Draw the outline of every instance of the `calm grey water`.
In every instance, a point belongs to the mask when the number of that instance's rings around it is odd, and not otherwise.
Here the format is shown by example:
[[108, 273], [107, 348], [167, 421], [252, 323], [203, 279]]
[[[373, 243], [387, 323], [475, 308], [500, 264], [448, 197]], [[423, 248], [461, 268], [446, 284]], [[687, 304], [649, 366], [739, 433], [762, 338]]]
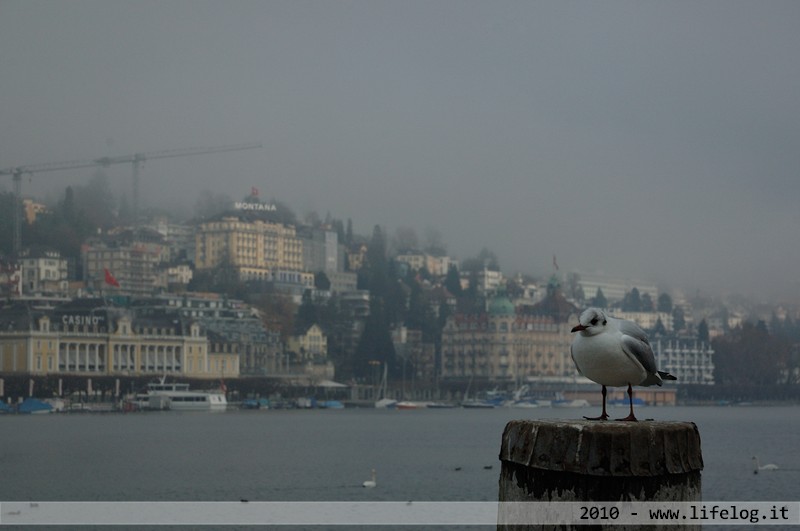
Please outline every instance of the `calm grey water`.
[[[221, 413], [189, 413], [167, 412], [120, 414], [0, 416], [0, 501], [237, 501], [243, 498], [255, 501], [492, 501], [497, 500], [500, 438], [507, 421], [522, 418], [579, 418], [584, 414], [597, 414], [592, 410], [539, 408], [531, 410], [510, 409], [476, 410], [320, 410], [232, 411]], [[640, 419], [695, 421], [701, 433], [705, 466], [702, 477], [704, 501], [800, 501], [800, 407], [665, 407], [639, 409]], [[751, 458], [757, 454], [763, 463], [776, 463], [783, 470], [753, 475]], [[377, 489], [361, 488], [373, 468], [377, 469]]]

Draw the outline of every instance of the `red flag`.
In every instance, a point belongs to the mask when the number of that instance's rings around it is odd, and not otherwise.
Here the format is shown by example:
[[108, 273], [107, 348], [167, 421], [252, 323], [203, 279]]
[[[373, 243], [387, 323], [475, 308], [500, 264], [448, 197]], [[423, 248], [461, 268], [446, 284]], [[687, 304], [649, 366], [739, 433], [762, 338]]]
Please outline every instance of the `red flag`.
[[259, 193], [259, 189], [253, 186], [251, 188], [251, 196], [256, 197], [258, 197]]
[[105, 283], [116, 287], [120, 287], [120, 284], [110, 272], [107, 268], [104, 268], [105, 276]]

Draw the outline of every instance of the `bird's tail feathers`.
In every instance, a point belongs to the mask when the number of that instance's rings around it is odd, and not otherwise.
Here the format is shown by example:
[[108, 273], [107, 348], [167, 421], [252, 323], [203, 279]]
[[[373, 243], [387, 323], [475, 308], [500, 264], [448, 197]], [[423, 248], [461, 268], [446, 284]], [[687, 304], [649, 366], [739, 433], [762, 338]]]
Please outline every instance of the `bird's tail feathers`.
[[649, 386], [653, 385], [662, 386], [662, 380], [677, 380], [676, 377], [666, 372], [660, 371], [655, 372], [657, 373], [652, 373], [648, 374], [647, 378], [642, 382], [638, 385], [645, 386]]

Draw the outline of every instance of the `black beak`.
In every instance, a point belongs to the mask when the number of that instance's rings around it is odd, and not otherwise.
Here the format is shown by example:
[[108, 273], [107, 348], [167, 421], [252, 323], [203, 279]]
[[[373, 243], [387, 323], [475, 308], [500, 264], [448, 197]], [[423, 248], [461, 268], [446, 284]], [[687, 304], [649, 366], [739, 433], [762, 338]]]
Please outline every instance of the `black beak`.
[[572, 333], [585, 330], [587, 329], [587, 327], [581, 324], [579, 324], [571, 329], [571, 333]]

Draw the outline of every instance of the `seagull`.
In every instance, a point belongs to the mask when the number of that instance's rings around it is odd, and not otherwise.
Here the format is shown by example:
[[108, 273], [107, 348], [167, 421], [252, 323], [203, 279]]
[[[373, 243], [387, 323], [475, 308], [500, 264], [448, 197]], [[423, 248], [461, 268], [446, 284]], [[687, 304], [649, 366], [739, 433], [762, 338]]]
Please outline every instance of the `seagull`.
[[366, 488], [372, 488], [376, 487], [377, 483], [376, 482], [376, 470], [372, 468], [371, 475], [371, 480], [367, 480], [363, 482], [362, 486]]
[[654, 384], [661, 386], [663, 380], [677, 380], [673, 375], [657, 370], [654, 354], [644, 331], [632, 321], [610, 317], [603, 310], [596, 308], [588, 308], [581, 314], [578, 325], [574, 326], [570, 332], [577, 333], [571, 345], [571, 355], [579, 373], [602, 386], [602, 412], [599, 417], [587, 418], [587, 420], [608, 420], [606, 409], [607, 386], [613, 387], [626, 385], [630, 406], [629, 416], [617, 420], [636, 421], [632, 403], [633, 394], [632, 385], [650, 386]]
[[753, 459], [754, 474], [758, 474], [759, 471], [769, 471], [778, 470], [779, 468], [776, 464], [771, 464], [761, 465], [757, 456], [753, 456], [752, 461]]

